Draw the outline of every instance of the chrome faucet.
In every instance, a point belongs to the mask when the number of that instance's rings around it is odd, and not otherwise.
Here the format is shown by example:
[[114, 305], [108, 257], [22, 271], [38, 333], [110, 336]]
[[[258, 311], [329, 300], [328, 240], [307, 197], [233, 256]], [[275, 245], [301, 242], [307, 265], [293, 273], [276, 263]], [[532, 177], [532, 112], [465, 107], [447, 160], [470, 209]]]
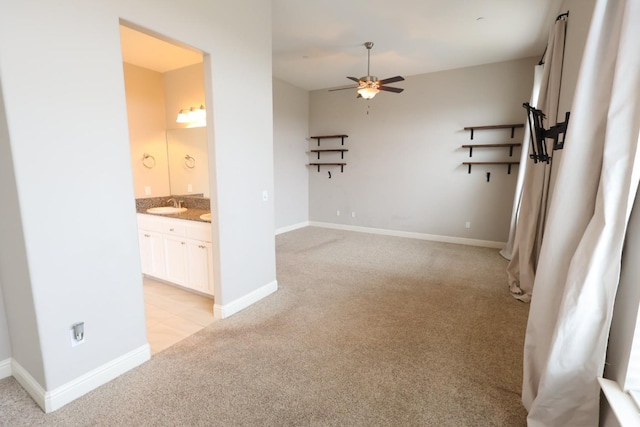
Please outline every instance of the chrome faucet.
[[172, 203], [172, 204], [174, 208], [178, 208], [179, 207], [178, 203], [175, 198], [171, 198], [167, 200], [167, 203]]

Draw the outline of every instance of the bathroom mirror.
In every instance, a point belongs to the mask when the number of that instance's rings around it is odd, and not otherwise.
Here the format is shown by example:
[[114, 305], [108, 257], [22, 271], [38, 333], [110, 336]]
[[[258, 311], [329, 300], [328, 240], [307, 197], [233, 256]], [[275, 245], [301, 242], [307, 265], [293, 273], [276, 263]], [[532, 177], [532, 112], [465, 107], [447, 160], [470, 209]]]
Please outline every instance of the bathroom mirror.
[[121, 25], [121, 38], [130, 145], [135, 198], [164, 197], [170, 195], [199, 195], [210, 198], [206, 126], [198, 127], [193, 123], [176, 122], [178, 111], [205, 106], [204, 67], [202, 53], [187, 49]]
[[210, 198], [207, 141], [207, 127], [195, 127], [190, 128], [171, 129], [166, 131], [166, 139], [169, 179], [171, 194], [178, 195], [194, 194]]

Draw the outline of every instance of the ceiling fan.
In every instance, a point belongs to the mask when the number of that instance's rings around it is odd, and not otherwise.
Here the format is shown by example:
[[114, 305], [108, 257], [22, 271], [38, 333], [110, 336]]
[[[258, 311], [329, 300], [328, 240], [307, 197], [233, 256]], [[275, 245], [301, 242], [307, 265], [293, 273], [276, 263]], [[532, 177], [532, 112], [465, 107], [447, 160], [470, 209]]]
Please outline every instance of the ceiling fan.
[[[397, 76], [381, 80], [378, 80], [377, 76], [372, 76], [370, 72], [370, 51], [374, 44], [373, 42], [365, 42], [364, 45], [366, 47], [368, 59], [367, 64], [367, 75], [361, 78], [347, 77], [349, 79], [358, 83], [357, 90], [358, 94], [357, 98], [371, 99], [380, 91], [386, 91], [396, 93], [401, 93], [404, 89], [400, 88], [386, 86], [386, 84], [406, 80], [401, 76]], [[347, 88], [333, 89], [329, 91], [332, 91], [348, 89], [352, 89], [355, 87], [351, 87]]]

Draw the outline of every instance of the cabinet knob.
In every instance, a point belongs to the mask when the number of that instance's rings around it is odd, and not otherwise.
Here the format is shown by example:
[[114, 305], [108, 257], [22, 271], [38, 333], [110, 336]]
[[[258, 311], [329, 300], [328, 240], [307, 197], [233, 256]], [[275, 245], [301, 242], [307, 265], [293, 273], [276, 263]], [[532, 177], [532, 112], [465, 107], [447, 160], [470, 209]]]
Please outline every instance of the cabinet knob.
[[144, 234], [144, 237], [150, 237], [150, 235], [148, 234]]
[[203, 245], [199, 245], [199, 248], [203, 249], [207, 248]]
[[181, 241], [181, 245], [185, 245], [187, 243], [183, 241], [182, 243]]
[[174, 228], [170, 228], [170, 231], [173, 232], [174, 230]]

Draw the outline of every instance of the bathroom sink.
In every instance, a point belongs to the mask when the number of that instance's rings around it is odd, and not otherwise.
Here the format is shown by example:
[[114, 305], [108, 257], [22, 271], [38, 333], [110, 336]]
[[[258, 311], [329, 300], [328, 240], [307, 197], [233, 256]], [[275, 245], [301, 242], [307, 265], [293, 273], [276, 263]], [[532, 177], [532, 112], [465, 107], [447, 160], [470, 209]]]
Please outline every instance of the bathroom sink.
[[147, 209], [147, 213], [166, 214], [175, 214], [187, 211], [187, 208], [181, 207], [177, 207], [166, 206], [162, 207], [156, 207]]
[[211, 213], [208, 213], [200, 215], [200, 219], [204, 220], [211, 221]]

